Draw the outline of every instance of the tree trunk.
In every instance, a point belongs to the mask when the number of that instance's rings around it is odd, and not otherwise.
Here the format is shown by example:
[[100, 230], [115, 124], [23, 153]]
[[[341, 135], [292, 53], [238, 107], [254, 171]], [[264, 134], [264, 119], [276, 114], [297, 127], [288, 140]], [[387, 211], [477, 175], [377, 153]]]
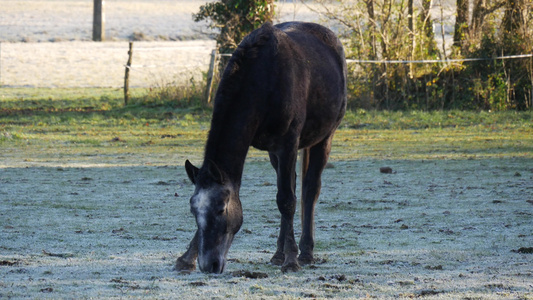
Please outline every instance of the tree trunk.
[[473, 9], [470, 31], [472, 37], [476, 37], [480, 33], [482, 25], [483, 25], [485, 14], [485, 0], [474, 0], [474, 4]]
[[[472, 42], [476, 42], [475, 40], [481, 36], [483, 29], [486, 17], [505, 5], [507, 1], [508, 2], [515, 2], [521, 0], [491, 1], [487, 2], [487, 0], [474, 0], [474, 4], [473, 8], [471, 24], [470, 29], [470, 35], [473, 40]], [[492, 6], [487, 6], [492, 3]]]
[[376, 23], [374, 9], [374, 1], [372, 0], [365, 0], [365, 1], [367, 8], [367, 12], [369, 17], [370, 23], [369, 33], [370, 35], [370, 51], [371, 55], [370, 59], [377, 59], [376, 46]]
[[468, 21], [469, 11], [469, 0], [456, 0], [456, 18], [454, 30], [453, 46], [461, 49], [463, 45], [464, 35], [467, 32], [469, 20]]
[[[409, 48], [410, 58], [411, 61], [415, 59], [415, 53], [416, 45], [414, 19], [414, 9], [413, 0], [408, 0], [408, 25], [410, 44]], [[413, 78], [414, 74], [413, 65], [412, 61], [409, 65], [409, 74], [410, 78]]]
[[524, 16], [522, 12], [526, 11], [525, 10], [525, 0], [507, 0], [505, 4], [505, 12], [502, 21], [503, 34], [515, 34], [522, 29], [525, 22]]
[[433, 30], [433, 24], [430, 13], [432, 0], [422, 0], [422, 12], [420, 16], [420, 21], [422, 25], [423, 36], [424, 40], [420, 42], [420, 45], [426, 49], [428, 55], [433, 56], [437, 51], [437, 47], [435, 42], [435, 38]]

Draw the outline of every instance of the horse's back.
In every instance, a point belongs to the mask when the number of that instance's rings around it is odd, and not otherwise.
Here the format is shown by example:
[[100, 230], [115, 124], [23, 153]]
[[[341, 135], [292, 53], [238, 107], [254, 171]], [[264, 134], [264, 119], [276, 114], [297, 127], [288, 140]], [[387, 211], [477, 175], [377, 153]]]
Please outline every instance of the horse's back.
[[275, 25], [275, 26], [290, 37], [294, 39], [303, 46], [309, 46], [312, 48], [320, 45], [308, 37], [313, 36], [318, 41], [324, 46], [336, 51], [339, 58], [344, 58], [344, 55], [342, 45], [333, 31], [321, 25], [315, 23], [295, 22], [288, 22]]

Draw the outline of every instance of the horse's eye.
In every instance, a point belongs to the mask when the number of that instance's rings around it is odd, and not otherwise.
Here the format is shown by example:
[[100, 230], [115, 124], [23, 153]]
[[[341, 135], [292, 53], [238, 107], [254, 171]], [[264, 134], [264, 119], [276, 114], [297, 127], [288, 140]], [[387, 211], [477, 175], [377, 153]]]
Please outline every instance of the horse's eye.
[[221, 206], [219, 206], [217, 211], [217, 215], [220, 215], [218, 216], [225, 214], [226, 212], [226, 210], [227, 206], [225, 205]]

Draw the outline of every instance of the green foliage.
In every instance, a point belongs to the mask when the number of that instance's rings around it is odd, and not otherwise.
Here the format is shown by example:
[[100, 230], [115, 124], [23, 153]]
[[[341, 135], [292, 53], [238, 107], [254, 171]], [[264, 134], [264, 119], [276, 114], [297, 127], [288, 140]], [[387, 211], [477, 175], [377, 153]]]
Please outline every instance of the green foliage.
[[[532, 75], [532, 68], [533, 58], [525, 59], [503, 60], [475, 63], [461, 74], [467, 79], [479, 78], [484, 86], [484, 94], [478, 93], [472, 96], [483, 99], [483, 103], [479, 103], [483, 108], [496, 110], [515, 109], [523, 110], [531, 107], [532, 91], [533, 80]], [[490, 28], [484, 31], [481, 43], [477, 47], [472, 46], [464, 52], [467, 57], [490, 57], [508, 55], [526, 54], [530, 53], [533, 46], [533, 34], [531, 31], [527, 32], [515, 31], [502, 33]]]
[[434, 110], [430, 111], [412, 110], [406, 111], [383, 111], [358, 109], [359, 110], [349, 110], [345, 116], [341, 128], [346, 128], [372, 130], [382, 130], [386, 129], [403, 130], [408, 130], [454, 128], [462, 128], [474, 126], [491, 127], [497, 126], [516, 129], [520, 128], [529, 130], [533, 129], [533, 112], [518, 112], [514, 111], [496, 112], [481, 111], [477, 112], [457, 110], [439, 111]]
[[211, 28], [217, 28], [221, 30], [216, 39], [220, 53], [230, 53], [234, 51], [242, 39], [249, 33], [255, 29], [260, 27], [264, 22], [271, 21], [274, 13], [274, 7], [273, 0], [223, 0], [207, 3], [200, 7], [200, 11], [193, 16], [196, 22], [207, 20]]

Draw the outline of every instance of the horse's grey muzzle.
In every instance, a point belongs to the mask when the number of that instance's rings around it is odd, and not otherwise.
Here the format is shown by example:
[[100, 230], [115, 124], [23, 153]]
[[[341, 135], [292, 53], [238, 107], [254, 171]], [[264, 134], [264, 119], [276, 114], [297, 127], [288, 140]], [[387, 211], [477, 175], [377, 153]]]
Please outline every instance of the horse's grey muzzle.
[[225, 266], [225, 262], [226, 262], [224, 258], [210, 257], [206, 258], [208, 259], [203, 259], [199, 258], [199, 266], [201, 271], [206, 273], [210, 273], [221, 274], [224, 270]]

